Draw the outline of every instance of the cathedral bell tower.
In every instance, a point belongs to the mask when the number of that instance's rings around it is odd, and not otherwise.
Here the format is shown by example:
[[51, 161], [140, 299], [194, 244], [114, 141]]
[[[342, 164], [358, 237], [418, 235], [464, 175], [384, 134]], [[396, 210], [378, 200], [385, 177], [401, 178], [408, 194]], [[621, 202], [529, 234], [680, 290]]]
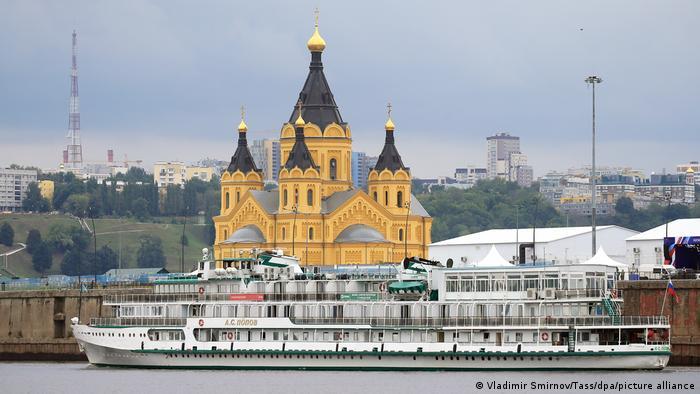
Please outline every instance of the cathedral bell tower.
[[[305, 122], [303, 130], [306, 145], [318, 169], [321, 185], [320, 193], [322, 198], [326, 198], [336, 192], [352, 189], [352, 170], [351, 166], [352, 148], [352, 142], [350, 129], [347, 123], [343, 120], [325, 75], [322, 59], [323, 52], [326, 48], [326, 43], [319, 33], [317, 12], [314, 31], [307, 43], [307, 47], [311, 55], [308, 74], [298, 98], [303, 107], [303, 118]], [[302, 115], [299, 111], [299, 107], [295, 106], [288, 122], [282, 128], [280, 138], [280, 150], [283, 164], [296, 142], [296, 129], [295, 120]]]
[[264, 187], [262, 170], [257, 168], [247, 144], [247, 126], [244, 120], [244, 110], [242, 106], [241, 111], [241, 121], [238, 127], [239, 136], [238, 139], [238, 145], [229, 165], [221, 177], [221, 205], [220, 214], [224, 215], [228, 213], [236, 206], [243, 196], [249, 190], [263, 190]]
[[409, 168], [405, 167], [395, 145], [394, 134], [395, 126], [391, 118], [391, 104], [387, 104], [388, 119], [385, 125], [385, 143], [382, 151], [375, 166], [370, 172], [368, 176], [368, 192], [371, 197], [390, 212], [399, 215], [405, 215], [410, 208], [411, 190], [411, 178]]
[[279, 174], [279, 213], [295, 212], [308, 213], [321, 213], [321, 188], [322, 182], [319, 170], [305, 140], [305, 129], [308, 125], [302, 117], [302, 104], [299, 100], [298, 107], [298, 117], [294, 123], [295, 133], [295, 141]]

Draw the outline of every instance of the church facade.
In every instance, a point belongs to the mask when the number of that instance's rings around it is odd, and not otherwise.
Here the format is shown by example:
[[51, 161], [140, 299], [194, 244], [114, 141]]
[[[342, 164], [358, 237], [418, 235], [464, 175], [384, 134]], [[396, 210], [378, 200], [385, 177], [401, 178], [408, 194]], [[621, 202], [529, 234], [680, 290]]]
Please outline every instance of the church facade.
[[317, 26], [307, 44], [311, 57], [308, 75], [288, 122], [283, 124], [280, 134], [281, 158], [278, 189], [264, 191], [263, 174], [254, 161], [247, 145], [247, 126], [242, 118], [239, 126], [238, 146], [227, 169], [221, 177], [221, 208], [219, 216], [214, 217], [216, 236], [214, 248], [217, 259], [241, 257], [254, 248], [283, 250], [300, 258], [302, 264], [317, 265], [352, 264], [372, 264], [401, 261], [405, 256], [427, 257], [432, 219], [411, 192], [411, 171], [404, 164], [394, 142], [395, 127], [390, 114], [385, 126], [385, 143], [376, 165], [370, 172], [367, 180], [368, 192], [353, 187], [351, 166], [352, 136], [349, 125], [343, 120], [323, 71], [322, 53], [326, 46]]

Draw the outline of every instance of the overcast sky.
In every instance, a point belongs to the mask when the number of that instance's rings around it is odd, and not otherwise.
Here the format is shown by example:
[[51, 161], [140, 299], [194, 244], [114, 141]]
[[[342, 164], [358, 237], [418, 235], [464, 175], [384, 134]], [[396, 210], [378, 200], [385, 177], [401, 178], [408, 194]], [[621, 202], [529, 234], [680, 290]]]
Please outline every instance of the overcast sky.
[[85, 161], [106, 160], [106, 150], [112, 148], [118, 158], [142, 159], [148, 166], [159, 159], [193, 162], [205, 157], [229, 160], [234, 151], [240, 104], [246, 104], [250, 139], [277, 137], [282, 124], [288, 119], [308, 71], [309, 54], [305, 44], [313, 30], [313, 8], [320, 6], [320, 30], [328, 45], [323, 55], [325, 72], [343, 117], [353, 129], [353, 149], [377, 155], [383, 144], [386, 101], [392, 100], [398, 149], [416, 177], [451, 175], [455, 167], [486, 164], [486, 137], [502, 130], [521, 137], [521, 150], [528, 155], [536, 174], [589, 164], [591, 92], [583, 80], [587, 75], [598, 74], [605, 80], [597, 89], [598, 161], [599, 165], [626, 165], [649, 171], [673, 170], [678, 163], [700, 159], [700, 52], [698, 48], [700, 9], [699, 1], [344, 1], [48, 1], [0, 0], [0, 165], [19, 164], [57, 167], [66, 141], [72, 29], [78, 30], [82, 133]]

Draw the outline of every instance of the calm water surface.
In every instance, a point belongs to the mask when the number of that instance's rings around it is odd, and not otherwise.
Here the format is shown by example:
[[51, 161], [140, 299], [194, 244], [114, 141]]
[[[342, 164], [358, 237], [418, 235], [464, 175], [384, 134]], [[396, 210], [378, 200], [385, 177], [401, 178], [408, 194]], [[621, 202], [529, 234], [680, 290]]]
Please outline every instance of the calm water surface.
[[[603, 393], [601, 384], [651, 384], [653, 388], [643, 387], [624, 387], [608, 388], [606, 392], [615, 393], [700, 393], [700, 368], [671, 368], [661, 371], [615, 372], [393, 372], [334, 372], [300, 371], [215, 371], [147, 370], [111, 368], [97, 368], [84, 363], [0, 363], [0, 393], [147, 393], [151, 394], [172, 393], [341, 393], [378, 393], [387, 394], [422, 393], [426, 394], [459, 393]], [[572, 383], [599, 385], [588, 389], [545, 386]], [[694, 384], [695, 388], [673, 389], [668, 385], [673, 384]], [[505, 388], [488, 387], [495, 384], [512, 384]], [[533, 382], [544, 386], [532, 389]]]

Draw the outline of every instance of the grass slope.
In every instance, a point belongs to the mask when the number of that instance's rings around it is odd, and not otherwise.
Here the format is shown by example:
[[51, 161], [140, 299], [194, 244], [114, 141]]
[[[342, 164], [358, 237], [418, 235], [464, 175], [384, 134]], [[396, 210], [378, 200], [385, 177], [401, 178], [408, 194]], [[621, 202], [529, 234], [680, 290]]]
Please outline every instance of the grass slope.
[[[179, 242], [182, 232], [183, 224], [171, 224], [172, 218], [161, 218], [166, 223], [138, 222], [133, 219], [124, 219], [103, 218], [94, 220], [97, 231], [97, 245], [98, 249], [105, 244], [112, 248], [117, 254], [121, 254], [121, 268], [135, 268], [140, 238], [146, 235], [152, 235], [161, 238], [167, 261], [166, 267], [171, 271], [179, 271], [181, 247]], [[62, 215], [36, 214], [0, 214], [0, 223], [7, 222], [12, 225], [15, 232], [15, 245], [9, 248], [0, 244], [0, 253], [15, 249], [20, 246], [16, 242], [25, 242], [28, 233], [32, 228], [40, 231], [44, 240], [50, 227], [54, 222], [79, 226], [78, 220]], [[201, 249], [209, 246], [205, 244], [205, 226], [193, 224], [189, 218], [185, 233], [188, 239], [188, 244], [185, 248], [185, 270], [189, 272], [193, 263], [201, 257]], [[8, 265], [10, 271], [21, 277], [40, 276], [32, 267], [31, 256], [25, 250], [8, 257]], [[53, 264], [48, 274], [60, 274], [60, 263], [63, 255], [55, 254], [53, 260]], [[0, 266], [4, 267], [4, 260], [0, 259]], [[91, 243], [88, 251], [93, 251]], [[88, 224], [92, 227], [92, 223], [88, 219]]]

